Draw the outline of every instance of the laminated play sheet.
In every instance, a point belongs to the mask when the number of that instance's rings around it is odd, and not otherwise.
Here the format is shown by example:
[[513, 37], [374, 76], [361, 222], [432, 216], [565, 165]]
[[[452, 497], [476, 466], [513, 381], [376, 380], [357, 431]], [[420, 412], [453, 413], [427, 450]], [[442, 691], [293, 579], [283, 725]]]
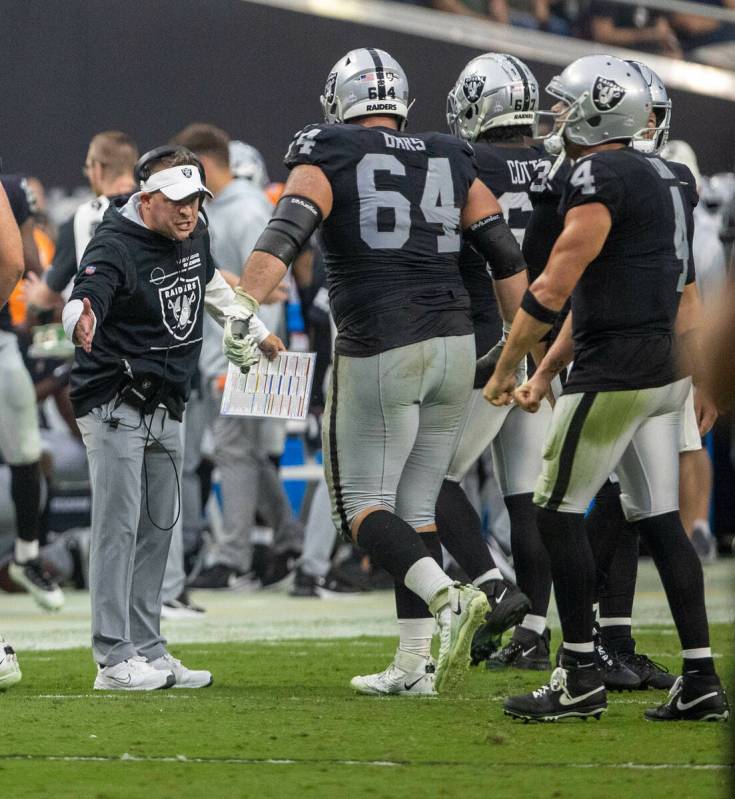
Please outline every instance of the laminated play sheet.
[[263, 355], [247, 374], [242, 374], [238, 367], [229, 364], [220, 413], [226, 415], [305, 420], [308, 410], [316, 357], [315, 353], [295, 352], [282, 352], [271, 362]]

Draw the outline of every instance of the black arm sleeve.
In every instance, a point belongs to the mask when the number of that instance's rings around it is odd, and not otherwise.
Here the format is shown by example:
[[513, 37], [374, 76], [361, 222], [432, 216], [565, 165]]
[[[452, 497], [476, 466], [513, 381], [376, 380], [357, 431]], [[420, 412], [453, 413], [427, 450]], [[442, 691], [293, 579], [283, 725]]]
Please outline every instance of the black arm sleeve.
[[77, 267], [73, 218], [60, 226], [57, 239], [55, 252], [52, 264], [46, 273], [46, 282], [50, 289], [60, 294], [76, 274]]
[[322, 221], [322, 214], [318, 206], [307, 197], [296, 195], [288, 195], [280, 199], [270, 221], [254, 246], [254, 250], [268, 253], [279, 259], [288, 267]]
[[75, 280], [69, 300], [88, 298], [99, 325], [106, 316], [117, 292], [128, 284], [124, 258], [117, 246], [103, 240], [98, 242], [92, 242], [87, 247]]
[[526, 269], [526, 265], [517, 241], [501, 214], [495, 214], [481, 219], [472, 224], [463, 234], [473, 247], [486, 261], [493, 280], [501, 280], [512, 276]]

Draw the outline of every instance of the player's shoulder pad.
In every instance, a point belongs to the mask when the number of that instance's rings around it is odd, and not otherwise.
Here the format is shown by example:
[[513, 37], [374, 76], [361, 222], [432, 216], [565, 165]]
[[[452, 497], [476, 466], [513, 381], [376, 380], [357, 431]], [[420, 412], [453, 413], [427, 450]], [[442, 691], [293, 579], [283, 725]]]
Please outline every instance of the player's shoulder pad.
[[462, 154], [473, 159], [475, 152], [473, 146], [468, 142], [451, 134], [433, 131], [417, 133], [412, 135], [417, 139], [423, 140], [426, 144], [427, 152], [432, 155], [439, 156], [454, 153]]
[[679, 162], [663, 159], [667, 165], [678, 179], [682, 190], [693, 206], [696, 206], [699, 200], [696, 177], [688, 166]]
[[355, 125], [342, 124], [316, 123], [306, 126], [297, 132], [293, 138], [284, 159], [284, 164], [290, 168], [296, 165], [312, 163], [316, 164], [329, 155], [352, 146], [361, 128]]

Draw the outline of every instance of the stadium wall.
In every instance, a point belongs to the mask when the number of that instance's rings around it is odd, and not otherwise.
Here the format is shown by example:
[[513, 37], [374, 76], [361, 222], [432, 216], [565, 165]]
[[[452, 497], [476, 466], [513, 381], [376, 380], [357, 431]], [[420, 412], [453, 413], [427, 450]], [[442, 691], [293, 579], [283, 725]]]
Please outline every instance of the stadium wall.
[[[385, 29], [385, 20], [374, 26], [238, 0], [128, 0], [112, 3], [95, 0], [0, 0], [0, 100], [2, 104], [0, 147], [4, 171], [34, 173], [48, 185], [71, 188], [83, 183], [80, 172], [89, 139], [97, 131], [118, 127], [134, 135], [143, 151], [164, 142], [176, 131], [193, 120], [210, 121], [262, 150], [275, 180], [285, 177], [281, 159], [293, 133], [308, 122], [320, 121], [319, 95], [328, 71], [338, 57], [352, 47], [371, 45], [391, 51], [406, 68], [416, 102], [411, 114], [412, 130], [445, 129], [445, 94], [462, 67], [480, 49]], [[703, 173], [731, 170], [735, 161], [735, 102], [694, 92], [673, 89], [674, 113], [673, 137], [686, 139], [696, 148]], [[559, 70], [558, 66], [528, 59], [542, 86]]]

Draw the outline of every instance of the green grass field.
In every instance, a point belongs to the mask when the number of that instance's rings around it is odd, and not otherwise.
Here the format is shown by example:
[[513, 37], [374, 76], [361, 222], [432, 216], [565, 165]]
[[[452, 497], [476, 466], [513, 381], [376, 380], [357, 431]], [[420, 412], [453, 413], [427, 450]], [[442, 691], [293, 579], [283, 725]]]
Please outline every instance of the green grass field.
[[[470, 672], [460, 695], [432, 699], [357, 697], [348, 686], [351, 675], [383, 668], [392, 656], [395, 638], [363, 637], [346, 639], [194, 644], [170, 647], [187, 665], [212, 669], [215, 685], [200, 691], [171, 690], [139, 695], [91, 692], [94, 670], [88, 649], [33, 651], [22, 653], [23, 682], [1, 697], [0, 784], [3, 795], [17, 797], [251, 797], [530, 797], [668, 797], [729, 797], [728, 724], [655, 724], [642, 720], [643, 709], [664, 699], [665, 692], [613, 694], [603, 721], [572, 721], [551, 725], [524, 724], [502, 716], [501, 701], [505, 695], [539, 687], [545, 674]], [[671, 627], [650, 627], [638, 632], [639, 648], [676, 670], [678, 643]], [[735, 638], [731, 624], [713, 624], [713, 643], [720, 671], [731, 680], [735, 671]]]

